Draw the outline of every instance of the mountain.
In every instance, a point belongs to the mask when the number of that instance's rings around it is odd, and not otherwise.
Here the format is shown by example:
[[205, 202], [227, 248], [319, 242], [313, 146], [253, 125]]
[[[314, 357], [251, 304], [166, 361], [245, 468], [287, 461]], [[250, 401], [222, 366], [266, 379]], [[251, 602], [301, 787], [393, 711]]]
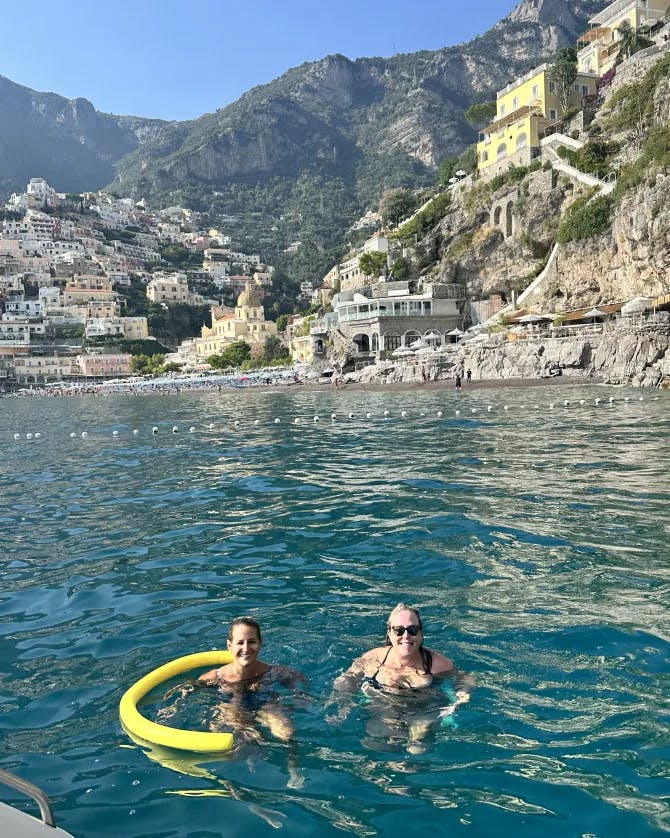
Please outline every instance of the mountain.
[[[106, 179], [118, 193], [147, 198], [157, 204], [180, 203], [208, 213], [213, 224], [221, 214], [235, 217], [232, 231], [241, 244], [261, 251], [267, 260], [278, 261], [297, 278], [316, 278], [342, 250], [348, 226], [389, 187], [432, 185], [439, 162], [462, 151], [477, 138], [462, 113], [471, 103], [493, 98], [498, 88], [539, 61], [551, 58], [561, 46], [574, 43], [590, 17], [606, 4], [601, 0], [523, 0], [509, 15], [484, 34], [466, 44], [386, 58], [349, 59], [339, 54], [293, 68], [271, 83], [254, 88], [227, 107], [189, 122], [163, 122], [100, 114], [85, 100], [68, 101], [52, 94], [39, 94], [5, 81], [0, 90], [0, 184], [26, 180], [28, 175], [44, 176], [58, 188], [72, 191], [99, 186]], [[281, 252], [292, 241], [303, 242], [297, 253], [285, 256]]]
[[0, 76], [0, 196], [22, 190], [31, 177], [44, 177], [59, 191], [76, 192], [101, 188], [114, 179], [117, 162], [166, 123], [156, 120], [111, 115], [98, 112], [88, 100], [81, 98], [70, 100], [56, 94], [37, 92]]

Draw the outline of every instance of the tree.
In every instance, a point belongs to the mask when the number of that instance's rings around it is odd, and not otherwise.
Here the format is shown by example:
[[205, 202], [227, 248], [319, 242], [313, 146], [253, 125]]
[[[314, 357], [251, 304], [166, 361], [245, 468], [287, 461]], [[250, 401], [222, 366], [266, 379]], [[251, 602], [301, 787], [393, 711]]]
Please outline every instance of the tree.
[[416, 204], [415, 199], [411, 190], [400, 188], [386, 191], [381, 199], [379, 209], [382, 219], [386, 224], [397, 225], [400, 221], [408, 216], [415, 208]]
[[384, 272], [387, 266], [387, 254], [383, 252], [365, 252], [359, 258], [359, 267], [365, 276], [377, 276]]
[[165, 356], [162, 354], [156, 354], [148, 356], [143, 354], [133, 355], [130, 362], [132, 371], [140, 375], [157, 374], [163, 372], [163, 365]]
[[228, 367], [237, 367], [241, 366], [243, 362], [249, 359], [251, 354], [251, 347], [245, 341], [238, 341], [225, 348], [220, 354], [211, 356], [207, 359], [207, 363], [215, 369], [224, 369]]
[[578, 67], [576, 50], [571, 47], [564, 47], [558, 54], [555, 62], [549, 70], [549, 76], [550, 80], [556, 83], [562, 112], [564, 113], [568, 110], [570, 97], [573, 91]]
[[488, 102], [476, 103], [469, 107], [464, 113], [466, 120], [476, 129], [480, 129], [493, 120], [496, 114], [497, 109], [497, 105], [496, 101], [486, 101]]
[[288, 324], [288, 320], [289, 314], [280, 314], [277, 318], [276, 322], [277, 330], [280, 333], [285, 331]]
[[397, 280], [403, 280], [409, 277], [411, 266], [409, 260], [404, 257], [400, 257], [393, 263], [392, 272], [393, 278]]

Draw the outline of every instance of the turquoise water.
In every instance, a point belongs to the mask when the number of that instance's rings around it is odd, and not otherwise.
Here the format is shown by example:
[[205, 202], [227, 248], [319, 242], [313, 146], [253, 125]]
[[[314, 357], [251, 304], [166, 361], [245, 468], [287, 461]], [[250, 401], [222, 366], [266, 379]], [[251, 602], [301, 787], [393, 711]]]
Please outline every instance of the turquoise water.
[[[79, 838], [270, 835], [413, 834], [548, 836], [651, 836], [670, 832], [668, 665], [670, 642], [669, 395], [609, 388], [564, 386], [529, 389], [387, 393], [308, 391], [73, 399], [0, 400], [0, 569], [0, 765], [42, 786], [53, 800], [58, 823]], [[265, 630], [264, 658], [296, 667], [309, 675], [312, 702], [294, 709], [305, 787], [287, 789], [286, 748], [269, 740], [198, 768], [187, 762], [169, 768], [153, 760], [122, 733], [116, 712], [123, 690], [151, 668], [185, 653], [223, 646], [228, 619], [245, 612], [258, 616]], [[369, 708], [362, 704], [340, 728], [325, 724], [323, 705], [333, 679], [353, 657], [380, 643], [387, 613], [399, 599], [421, 607], [429, 645], [476, 674], [479, 685], [470, 704], [458, 710], [456, 728], [442, 729], [424, 755], [363, 743]], [[42, 439], [13, 441], [16, 433], [41, 432]], [[9, 791], [2, 799], [25, 805]]]

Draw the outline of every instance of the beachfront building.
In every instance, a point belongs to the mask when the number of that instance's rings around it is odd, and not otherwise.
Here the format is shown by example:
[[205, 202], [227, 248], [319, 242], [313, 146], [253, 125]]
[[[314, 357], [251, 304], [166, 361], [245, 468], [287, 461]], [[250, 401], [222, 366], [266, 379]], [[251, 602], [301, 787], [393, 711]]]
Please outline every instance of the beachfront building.
[[73, 359], [68, 356], [51, 355], [37, 356], [14, 356], [14, 372], [16, 383], [21, 385], [44, 384], [61, 380], [65, 377], [71, 376], [73, 369]]
[[131, 354], [103, 354], [99, 355], [77, 355], [72, 366], [72, 374], [79, 377], [97, 379], [106, 378], [123, 377], [131, 374]]
[[277, 330], [275, 322], [265, 320], [263, 304], [257, 291], [247, 290], [241, 293], [234, 310], [221, 307], [212, 307], [212, 327], [202, 326], [201, 338], [197, 339], [196, 345], [198, 357], [205, 359], [221, 352], [233, 343], [243, 341], [251, 346], [252, 356], [257, 357], [263, 354], [267, 337], [276, 336]]
[[655, 28], [664, 18], [670, 8], [670, 0], [615, 0], [595, 16], [589, 20], [589, 30], [582, 34], [577, 42], [578, 54], [578, 70], [583, 73], [595, 73], [601, 77], [615, 66], [621, 43], [621, 34], [626, 25], [633, 31], [644, 34]]
[[[483, 178], [489, 179], [515, 166], [528, 165], [540, 152], [540, 141], [549, 126], [559, 121], [564, 115], [559, 84], [550, 78], [550, 65], [543, 64], [509, 84], [497, 94], [496, 119], [481, 132], [477, 149], [478, 169]], [[576, 106], [586, 97], [595, 94], [598, 74], [594, 72], [581, 72], [577, 76], [569, 97], [568, 107]]]
[[375, 358], [421, 341], [434, 346], [451, 342], [447, 333], [462, 325], [466, 293], [461, 285], [434, 283], [424, 283], [419, 289], [413, 281], [395, 282], [380, 281], [354, 292], [346, 291], [336, 294], [333, 299], [334, 333], [348, 342], [348, 354], [355, 358]]

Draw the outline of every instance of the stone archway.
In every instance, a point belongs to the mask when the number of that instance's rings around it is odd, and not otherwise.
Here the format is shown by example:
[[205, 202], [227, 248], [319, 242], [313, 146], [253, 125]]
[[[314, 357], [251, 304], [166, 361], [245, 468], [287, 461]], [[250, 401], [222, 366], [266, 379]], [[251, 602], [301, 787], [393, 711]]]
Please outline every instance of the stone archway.
[[362, 354], [370, 353], [370, 340], [368, 335], [364, 333], [359, 333], [353, 337], [353, 341], [357, 347], [357, 351]]

